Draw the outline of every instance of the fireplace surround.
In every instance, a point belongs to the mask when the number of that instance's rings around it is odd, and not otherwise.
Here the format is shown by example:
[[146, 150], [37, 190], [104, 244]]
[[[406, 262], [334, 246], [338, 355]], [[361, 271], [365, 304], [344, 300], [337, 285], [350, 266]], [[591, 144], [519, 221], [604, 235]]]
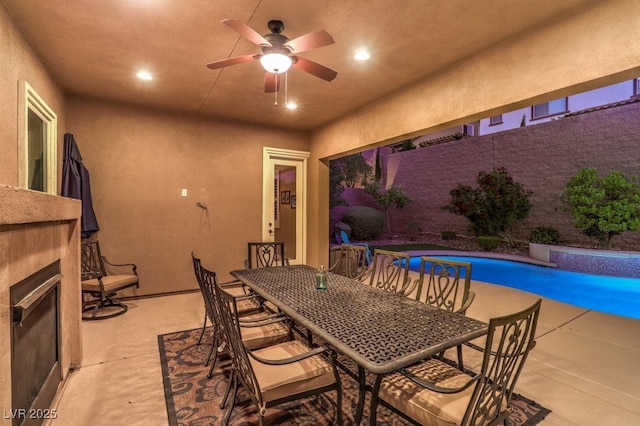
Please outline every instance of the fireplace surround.
[[[14, 407], [11, 378], [12, 364], [11, 344], [12, 334], [12, 317], [11, 288], [51, 264], [58, 263], [60, 277], [56, 291], [60, 327], [58, 336], [60, 373], [63, 381], [72, 369], [80, 365], [82, 358], [81, 320], [80, 249], [80, 229], [81, 201], [8, 186], [0, 185], [0, 373], [0, 404], [4, 415], [0, 415], [0, 426], [14, 425], [15, 409], [26, 409], [30, 407]], [[45, 414], [44, 409], [34, 415]], [[38, 424], [45, 419], [35, 419]]]

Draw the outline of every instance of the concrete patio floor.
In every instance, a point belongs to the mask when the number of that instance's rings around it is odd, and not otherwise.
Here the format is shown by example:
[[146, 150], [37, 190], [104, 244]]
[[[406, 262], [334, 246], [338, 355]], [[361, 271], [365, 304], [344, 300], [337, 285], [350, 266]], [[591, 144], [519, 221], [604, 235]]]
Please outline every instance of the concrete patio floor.
[[[537, 336], [537, 345], [531, 353], [515, 391], [553, 410], [541, 424], [562, 426], [571, 425], [640, 425], [640, 321], [592, 311], [543, 298]], [[167, 417], [158, 351], [157, 335], [201, 326], [203, 316], [203, 303], [199, 292], [129, 301], [129, 313], [108, 320], [82, 323], [84, 355], [82, 367], [70, 375], [55, 403], [58, 416], [51, 424], [69, 426], [128, 424], [133, 425], [167, 425]], [[473, 281], [472, 286], [477, 296], [467, 315], [483, 320], [516, 311], [533, 303], [540, 296], [501, 286]], [[465, 355], [465, 365], [474, 370], [479, 364], [479, 357], [470, 350]]]

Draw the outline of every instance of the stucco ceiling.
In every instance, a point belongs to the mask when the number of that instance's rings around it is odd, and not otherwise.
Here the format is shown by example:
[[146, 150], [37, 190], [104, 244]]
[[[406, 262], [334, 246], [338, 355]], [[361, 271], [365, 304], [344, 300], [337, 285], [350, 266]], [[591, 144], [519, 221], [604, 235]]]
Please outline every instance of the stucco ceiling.
[[[307, 130], [330, 122], [506, 39], [564, 17], [591, 0], [482, 0], [330, 0], [316, 1], [292, 0], [0, 0], [54, 79], [66, 94], [95, 98], [200, 116], [213, 116], [244, 122]], [[264, 93], [264, 74], [257, 60], [214, 71], [204, 67], [207, 62], [245, 54], [260, 53], [258, 48], [221, 23], [221, 19], [238, 19], [262, 34], [268, 34], [267, 21], [277, 18], [285, 23], [284, 34], [291, 38], [324, 28], [336, 40], [335, 44], [300, 54], [339, 72], [337, 78], [329, 83], [294, 68], [288, 75], [288, 96], [300, 106], [294, 112], [274, 105], [274, 95]], [[370, 50], [372, 59], [363, 63], [353, 60], [353, 53], [362, 45]], [[155, 76], [152, 82], [139, 81], [134, 74], [139, 68], [146, 68]]]

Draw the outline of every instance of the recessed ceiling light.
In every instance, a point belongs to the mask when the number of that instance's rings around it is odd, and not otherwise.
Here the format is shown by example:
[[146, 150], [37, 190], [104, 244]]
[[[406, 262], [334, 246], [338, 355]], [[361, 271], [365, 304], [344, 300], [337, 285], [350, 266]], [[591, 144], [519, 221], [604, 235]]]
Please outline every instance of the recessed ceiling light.
[[290, 102], [287, 102], [286, 107], [291, 110], [297, 109], [297, 107], [298, 107], [296, 103], [292, 101], [288, 101]]
[[358, 49], [354, 55], [354, 59], [358, 60], [359, 61], [365, 61], [369, 59], [370, 59], [370, 54], [367, 49], [363, 48], [359, 49]]
[[153, 79], [153, 77], [149, 71], [145, 70], [139, 70], [136, 75], [138, 78], [142, 80], [149, 81]]

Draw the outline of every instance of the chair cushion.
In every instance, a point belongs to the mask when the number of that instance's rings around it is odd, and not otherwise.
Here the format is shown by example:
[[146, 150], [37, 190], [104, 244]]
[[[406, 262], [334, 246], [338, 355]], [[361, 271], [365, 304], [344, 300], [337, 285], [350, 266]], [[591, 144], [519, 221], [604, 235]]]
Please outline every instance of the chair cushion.
[[242, 316], [252, 312], [258, 311], [262, 309], [262, 307], [259, 302], [256, 298], [247, 298], [245, 299], [240, 299], [236, 300], [236, 306], [238, 311], [238, 315]]
[[[134, 275], [109, 275], [101, 278], [105, 291], [110, 292], [138, 283], [138, 276]], [[97, 278], [82, 281], [82, 290], [85, 291], [100, 292], [101, 288]]]
[[243, 343], [244, 341], [246, 347], [250, 349], [262, 348], [266, 346], [284, 342], [290, 339], [289, 327], [280, 322], [256, 327], [242, 326], [240, 327]]
[[[380, 385], [379, 397], [400, 411], [405, 413], [419, 423], [424, 424], [443, 426], [460, 425], [471, 397], [475, 384], [458, 393], [450, 394], [439, 393], [426, 389], [415, 384], [400, 373], [396, 372], [385, 377]], [[470, 380], [470, 376], [447, 364], [436, 359], [430, 359], [408, 369], [413, 374], [439, 386], [452, 388], [462, 386]]]
[[[334, 384], [336, 381], [331, 364], [320, 354], [297, 362], [283, 365], [269, 365], [261, 363], [249, 356], [260, 389], [265, 403], [296, 394]], [[304, 343], [296, 340], [287, 342], [254, 351], [257, 356], [268, 359], [284, 359], [304, 353], [310, 350]]]

